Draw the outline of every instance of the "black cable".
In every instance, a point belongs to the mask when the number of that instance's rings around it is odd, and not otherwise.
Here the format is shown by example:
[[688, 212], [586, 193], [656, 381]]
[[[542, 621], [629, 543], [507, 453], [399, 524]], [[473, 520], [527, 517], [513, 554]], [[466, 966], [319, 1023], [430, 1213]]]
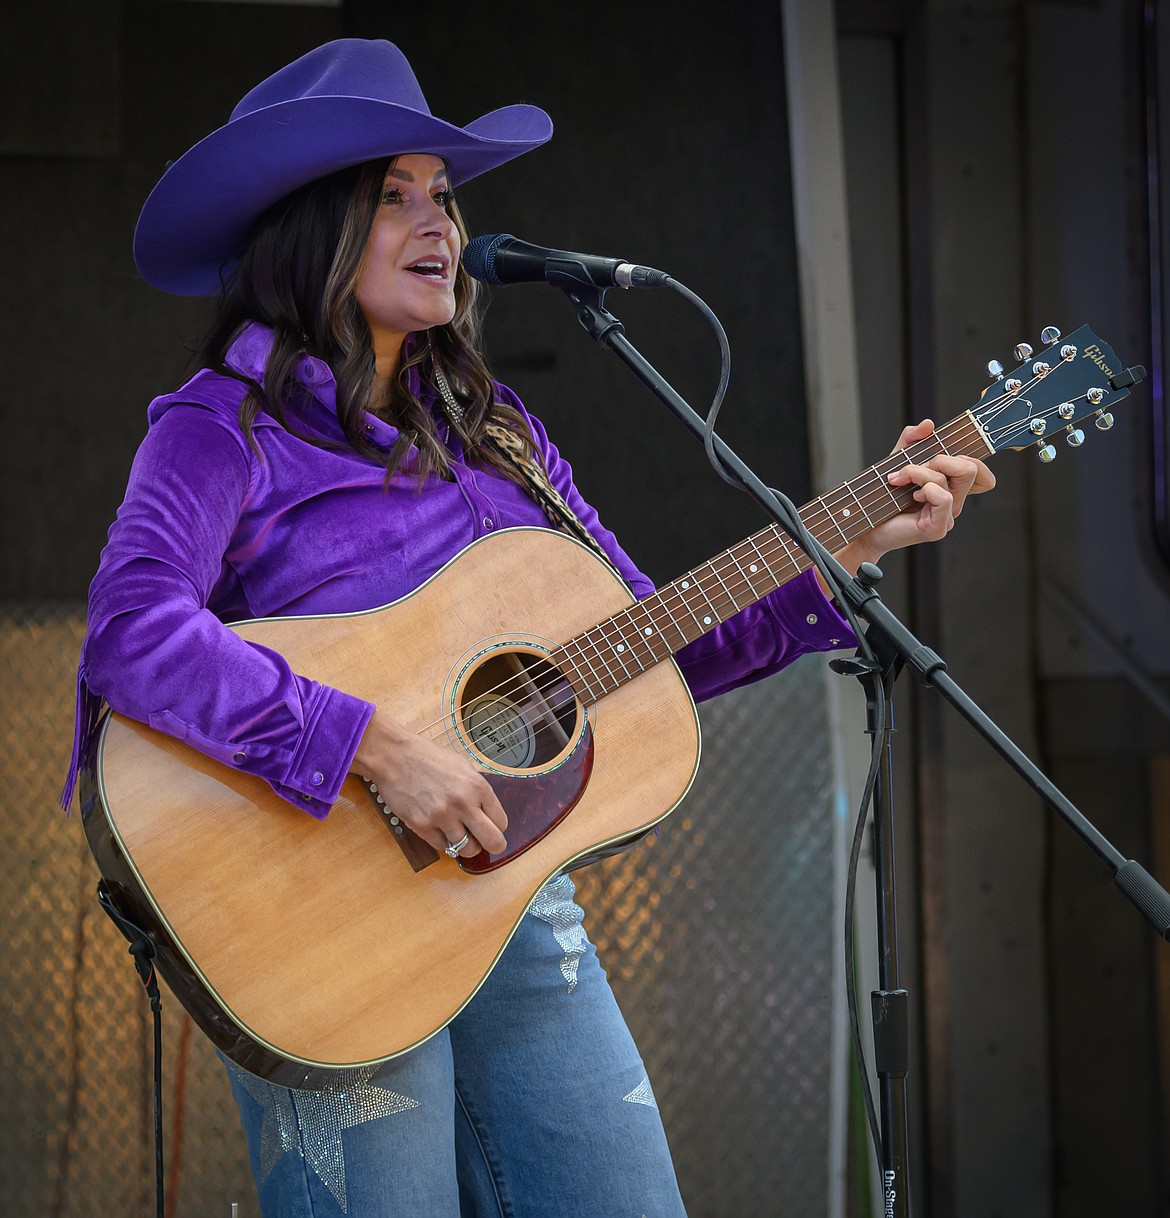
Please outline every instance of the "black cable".
[[701, 312], [715, 331], [719, 342], [721, 363], [718, 385], [706, 418], [703, 441], [708, 460], [714, 470], [724, 481], [738, 489], [743, 490], [742, 483], [726, 467], [714, 448], [715, 424], [727, 390], [730, 374], [731, 355], [730, 346], [725, 330], [714, 311], [692, 289], [668, 276], [664, 282], [665, 286], [681, 294]]
[[[850, 1029], [871, 1139], [879, 1164], [884, 1161], [880, 1126], [865, 1058], [861, 1034], [861, 1024], [857, 999], [857, 974], [854, 947], [854, 911], [859, 864], [866, 826], [889, 731], [888, 727], [883, 727], [872, 743], [870, 762], [858, 810], [847, 870], [844, 904], [844, 940], [845, 974]], [[881, 679], [874, 682], [877, 706], [876, 721], [885, 725], [886, 693]]]
[[99, 903], [130, 944], [129, 951], [133, 958], [136, 970], [150, 1001], [153, 1018], [154, 1074], [154, 1118], [156, 1185], [156, 1218], [165, 1218], [162, 1098], [162, 1038], [161, 997], [154, 968], [155, 946], [149, 935], [118, 910], [107, 882], [103, 879], [98, 883], [97, 894]]
[[[731, 355], [729, 341], [723, 326], [711, 308], [692, 289], [668, 276], [663, 285], [681, 294], [699, 310], [716, 332], [720, 348], [721, 364], [719, 381], [705, 420], [703, 440], [709, 463], [722, 480], [742, 491], [746, 489], [739, 478], [727, 468], [715, 448], [715, 425], [725, 397], [730, 375]], [[859, 649], [867, 662], [873, 662], [874, 658], [854, 613], [834, 574], [821, 559], [822, 548], [808, 532], [797, 508], [788, 497], [774, 487], [767, 487], [768, 491], [783, 507], [791, 518], [792, 527], [782, 526], [793, 536], [821, 573], [858, 641]]]

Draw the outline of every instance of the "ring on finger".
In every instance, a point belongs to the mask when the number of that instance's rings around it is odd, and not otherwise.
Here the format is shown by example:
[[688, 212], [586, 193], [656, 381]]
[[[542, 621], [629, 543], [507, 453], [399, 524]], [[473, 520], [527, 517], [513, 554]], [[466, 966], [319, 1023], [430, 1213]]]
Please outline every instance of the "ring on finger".
[[461, 850], [467, 846], [470, 840], [470, 835], [465, 832], [463, 836], [456, 842], [448, 842], [444, 852], [453, 859], [459, 856]]

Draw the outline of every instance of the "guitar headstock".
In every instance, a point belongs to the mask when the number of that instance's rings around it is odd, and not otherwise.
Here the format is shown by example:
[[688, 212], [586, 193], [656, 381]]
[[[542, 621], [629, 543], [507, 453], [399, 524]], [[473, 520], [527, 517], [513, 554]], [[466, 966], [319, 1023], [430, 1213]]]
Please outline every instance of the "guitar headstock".
[[1063, 339], [1055, 328], [1044, 329], [1041, 340], [1050, 345], [1036, 355], [1026, 343], [1015, 347], [1015, 356], [1022, 362], [1009, 374], [994, 360], [987, 368], [996, 379], [970, 411], [980, 431], [994, 451], [1036, 445], [1040, 461], [1051, 462], [1056, 456], [1055, 441], [1061, 438], [1075, 448], [1084, 442], [1083, 424], [1091, 423], [1101, 431], [1113, 427], [1113, 407], [1129, 395], [1130, 387], [1146, 377], [1144, 366], [1124, 367], [1109, 345], [1095, 335], [1088, 326], [1081, 327]]

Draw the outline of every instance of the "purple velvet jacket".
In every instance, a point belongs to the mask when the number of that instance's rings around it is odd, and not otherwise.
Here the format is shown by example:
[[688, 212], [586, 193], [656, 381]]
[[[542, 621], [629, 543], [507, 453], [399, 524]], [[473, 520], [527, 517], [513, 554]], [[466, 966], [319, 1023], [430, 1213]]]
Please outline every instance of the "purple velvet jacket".
[[[386, 486], [384, 468], [360, 456], [347, 444], [335, 411], [335, 382], [326, 364], [306, 356], [298, 372], [303, 391], [289, 406], [290, 419], [298, 429], [340, 446], [332, 451], [302, 440], [264, 413], [256, 418], [250, 447], [237, 420], [246, 385], [205, 368], [179, 390], [151, 402], [148, 427], [90, 591], [88, 633], [79, 670], [75, 751], [62, 802], [68, 805], [81, 757], [104, 698], [112, 708], [193, 745], [215, 759], [264, 778], [278, 794], [317, 817], [324, 817], [337, 797], [374, 706], [294, 673], [277, 653], [241, 639], [223, 623], [270, 616], [351, 612], [385, 605], [413, 591], [471, 542], [494, 530], [514, 526], [551, 526], [541, 509], [517, 484], [465, 461], [460, 441], [451, 435], [454, 480], [429, 479], [420, 494], [410, 456]], [[777, 671], [803, 653], [852, 644], [850, 630], [808, 571], [685, 648], [676, 658], [695, 699], [701, 700]], [[654, 590], [574, 487], [571, 469], [512, 392], [499, 385], [497, 394], [527, 418], [552, 482], [598, 541], [637, 598]], [[271, 342], [270, 330], [252, 324], [229, 351], [228, 365], [261, 381]], [[370, 414], [364, 426], [371, 441], [389, 450], [397, 431]]]

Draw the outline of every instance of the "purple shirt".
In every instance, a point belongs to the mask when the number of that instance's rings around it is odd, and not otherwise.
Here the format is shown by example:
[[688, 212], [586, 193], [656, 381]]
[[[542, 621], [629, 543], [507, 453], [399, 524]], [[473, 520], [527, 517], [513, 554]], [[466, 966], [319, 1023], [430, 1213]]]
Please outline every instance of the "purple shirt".
[[[223, 623], [270, 616], [341, 613], [376, 608], [409, 594], [473, 541], [503, 527], [551, 525], [523, 488], [492, 471], [466, 463], [458, 437], [450, 435], [453, 481], [432, 476], [418, 492], [413, 449], [386, 487], [385, 468], [359, 455], [347, 444], [335, 411], [335, 383], [327, 365], [306, 355], [297, 373], [302, 388], [287, 410], [292, 427], [343, 446], [334, 451], [310, 444], [263, 413], [257, 414], [251, 447], [237, 422], [245, 385], [205, 368], [179, 390], [151, 402], [148, 427], [90, 591], [88, 629], [79, 676], [75, 754], [62, 802], [70, 798], [77, 768], [103, 697], [113, 709], [187, 742], [218, 761], [262, 777], [283, 797], [317, 817], [325, 817], [345, 779], [374, 705], [294, 673], [278, 653], [243, 640]], [[699, 701], [771, 673], [805, 653], [853, 643], [849, 629], [808, 571], [683, 649], [676, 658], [692, 693]], [[637, 598], [654, 590], [575, 489], [571, 472], [540, 424], [505, 386], [496, 393], [527, 420], [553, 484], [604, 549]], [[262, 381], [271, 331], [253, 324], [232, 344], [229, 366]], [[386, 451], [397, 441], [397, 429], [367, 414], [366, 435]]]

